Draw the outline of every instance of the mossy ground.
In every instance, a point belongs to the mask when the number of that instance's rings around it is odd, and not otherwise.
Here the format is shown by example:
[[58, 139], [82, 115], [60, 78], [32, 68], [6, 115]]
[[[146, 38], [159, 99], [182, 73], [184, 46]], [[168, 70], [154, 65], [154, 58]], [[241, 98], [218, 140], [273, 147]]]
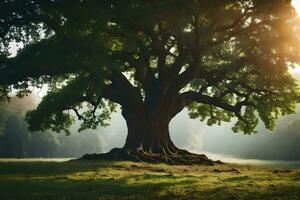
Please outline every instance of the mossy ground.
[[282, 171], [271, 168], [233, 165], [229, 164], [213, 166], [172, 166], [161, 164], [151, 164], [127, 162], [112, 162], [81, 161], [61, 163], [35, 162], [0, 163], [0, 200], [48, 199], [59, 200], [74, 200], [78, 199], [82, 200], [127, 199], [184, 199], [188, 200], [197, 199], [233, 200], [244, 199], [257, 199], [261, 200], [272, 199], [282, 199], [293, 200], [300, 199], [300, 169]]

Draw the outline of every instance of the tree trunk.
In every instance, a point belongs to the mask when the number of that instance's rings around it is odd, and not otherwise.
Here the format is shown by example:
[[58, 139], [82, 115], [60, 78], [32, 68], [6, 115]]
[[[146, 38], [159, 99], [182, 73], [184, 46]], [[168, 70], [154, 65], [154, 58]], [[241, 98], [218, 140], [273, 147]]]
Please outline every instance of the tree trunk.
[[170, 138], [169, 127], [170, 118], [163, 110], [159, 112], [157, 111], [152, 111], [150, 114], [138, 115], [127, 111], [123, 111], [123, 115], [127, 123], [128, 133], [124, 149], [131, 151], [139, 150], [151, 153], [157, 153], [172, 152], [176, 149]]
[[144, 107], [136, 105], [134, 108], [123, 108], [122, 114], [126, 121], [128, 129], [128, 133], [125, 144], [123, 148], [116, 148], [105, 154], [93, 154], [83, 156], [82, 159], [105, 159], [126, 160], [150, 162], [163, 162], [169, 164], [213, 164], [214, 162], [209, 159], [204, 155], [194, 154], [184, 150], [178, 149], [171, 140], [169, 130], [169, 123], [172, 118], [168, 111], [168, 106], [162, 106], [157, 109], [144, 109]]

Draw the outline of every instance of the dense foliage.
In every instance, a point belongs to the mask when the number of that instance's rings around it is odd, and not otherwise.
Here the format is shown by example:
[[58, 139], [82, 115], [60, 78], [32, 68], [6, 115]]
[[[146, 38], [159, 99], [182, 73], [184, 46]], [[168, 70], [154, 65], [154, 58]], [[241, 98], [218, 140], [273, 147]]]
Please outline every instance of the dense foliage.
[[[189, 1], [179, 0], [134, 0], [130, 1], [118, 0], [5, 0], [0, 2], [0, 45], [1, 49], [0, 68], [0, 97], [6, 99], [8, 94], [17, 90], [20, 96], [29, 92], [32, 87], [40, 87], [44, 84], [48, 84], [50, 90], [36, 110], [29, 112], [27, 117], [31, 130], [40, 130], [51, 129], [55, 131], [66, 130], [67, 132], [76, 115], [82, 122], [81, 130], [107, 124], [110, 115], [115, 109], [115, 103], [120, 104], [123, 109], [132, 109], [144, 105], [146, 111], [157, 107], [172, 118], [185, 107], [188, 107], [192, 118], [199, 118], [211, 125], [238, 118], [233, 128], [235, 132], [241, 131], [248, 134], [254, 132], [259, 118], [264, 122], [267, 128], [272, 129], [278, 116], [293, 113], [296, 105], [300, 100], [297, 83], [288, 71], [288, 67], [296, 65], [300, 60], [299, 28], [290, 0], [223, 0], [193, 0]], [[9, 44], [14, 41], [21, 42], [24, 46], [14, 58], [9, 56]]]

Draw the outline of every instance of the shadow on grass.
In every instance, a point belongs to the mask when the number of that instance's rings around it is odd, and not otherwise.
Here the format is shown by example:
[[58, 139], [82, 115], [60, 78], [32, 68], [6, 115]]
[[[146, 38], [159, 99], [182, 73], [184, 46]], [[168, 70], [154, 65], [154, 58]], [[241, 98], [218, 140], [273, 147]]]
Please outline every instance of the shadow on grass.
[[192, 185], [194, 181], [185, 179], [175, 181], [175, 177], [171, 177], [167, 175], [153, 175], [148, 174], [144, 175], [131, 175], [120, 178], [117, 177], [113, 178], [104, 178], [84, 180], [77, 180], [59, 177], [58, 178], [42, 179], [14, 180], [0, 181], [0, 189], [1, 199], [12, 199], [16, 200], [21, 199], [29, 200], [40, 199], [56, 199], [54, 200], [63, 199], [65, 200], [70, 199], [87, 199], [85, 200], [111, 199], [173, 199], [177, 196], [183, 196], [186, 194], [179, 194], [175, 195], [172, 190], [177, 186]]
[[132, 163], [108, 162], [78, 162], [56, 163], [0, 163], [0, 200], [35, 200], [39, 199], [48, 200], [100, 200], [109, 199], [113, 200], [126, 199], [172, 199], [191, 200], [195, 199], [204, 200], [219, 200], [260, 199], [269, 200], [273, 199], [284, 200], [295, 200], [300, 199], [300, 184], [298, 180], [300, 173], [296, 172], [293, 174], [276, 174], [266, 171], [261, 171], [258, 173], [251, 171], [244, 171], [239, 175], [232, 173], [223, 173], [215, 174], [208, 171], [192, 172], [193, 173], [177, 171], [172, 167], [160, 165], [148, 165]]
[[300, 185], [279, 185], [275, 186], [271, 184], [268, 186], [263, 186], [263, 187], [256, 185], [245, 187], [234, 186], [234, 187], [227, 185], [209, 189], [207, 189], [204, 191], [194, 193], [190, 199], [209, 200], [250, 200], [254, 199], [269, 200], [300, 200]]
[[70, 173], [92, 171], [96, 170], [98, 168], [103, 167], [109, 164], [113, 164], [115, 162], [102, 161], [104, 162], [83, 162], [77, 161], [79, 162], [21, 162], [13, 163], [15, 162], [0, 163], [0, 175], [10, 174], [19, 175], [25, 174], [28, 175], [56, 175], [68, 173]]

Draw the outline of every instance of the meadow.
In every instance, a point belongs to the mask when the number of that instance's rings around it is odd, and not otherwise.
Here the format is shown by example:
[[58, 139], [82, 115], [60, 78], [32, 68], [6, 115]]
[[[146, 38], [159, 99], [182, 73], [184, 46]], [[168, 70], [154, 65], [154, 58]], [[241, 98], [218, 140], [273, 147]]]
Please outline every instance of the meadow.
[[128, 162], [82, 161], [78, 162], [4, 162], [0, 163], [0, 192], [1, 200], [33, 200], [38, 199], [49, 200], [68, 200], [83, 199], [87, 200], [124, 199], [180, 199], [184, 200], [201, 199], [235, 200], [242, 199], [284, 199], [289, 200], [300, 199], [300, 169], [278, 169], [267, 167], [259, 167], [230, 164], [210, 166], [171, 166], [163, 164], [152, 164]]

